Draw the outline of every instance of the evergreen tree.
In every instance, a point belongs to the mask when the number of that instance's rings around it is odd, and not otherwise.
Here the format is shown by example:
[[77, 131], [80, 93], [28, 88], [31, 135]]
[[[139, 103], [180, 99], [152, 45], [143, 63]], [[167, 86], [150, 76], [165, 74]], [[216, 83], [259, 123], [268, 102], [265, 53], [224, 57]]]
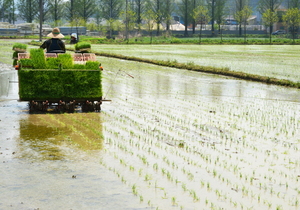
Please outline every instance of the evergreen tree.
[[164, 0], [162, 6], [162, 18], [165, 23], [166, 27], [167, 34], [168, 33], [170, 33], [170, 27], [172, 19], [172, 14], [175, 10], [174, 0]]
[[57, 27], [58, 25], [58, 21], [59, 23], [64, 16], [64, 13], [66, 8], [65, 7], [64, 0], [53, 0], [48, 2], [49, 6], [49, 11], [48, 16], [50, 20], [54, 21], [54, 23]]
[[[268, 9], [272, 12], [276, 12], [276, 11], [280, 6], [282, 4], [283, 0], [259, 0], [257, 8], [258, 8], [258, 10], [261, 14], [265, 13]], [[270, 33], [274, 32], [273, 31], [273, 26], [274, 25], [270, 26]]]
[[234, 14], [235, 18], [237, 21], [239, 25], [239, 36], [242, 36], [242, 22], [243, 10], [247, 5], [248, 7], [248, 0], [235, 0], [236, 9]]
[[286, 23], [291, 29], [293, 39], [293, 43], [295, 39], [295, 34], [297, 30], [300, 25], [300, 12], [298, 8], [290, 8], [292, 9], [288, 9], [285, 15], [283, 15], [283, 19]]
[[96, 5], [95, 0], [77, 0], [77, 4], [76, 2], [77, 7], [74, 9], [76, 9], [79, 16], [81, 18], [86, 22], [87, 22], [88, 18], [92, 17], [95, 14], [96, 10]]
[[142, 16], [145, 11], [146, 3], [146, 1], [144, 0], [133, 0], [132, 9], [132, 10], [134, 13], [136, 17], [135, 16], [136, 24], [138, 29], [138, 33], [140, 33], [142, 22]]
[[[263, 14], [262, 21], [263, 19], [263, 24], [266, 26], [271, 28], [275, 22], [276, 23], [278, 21], [278, 17], [276, 13], [277, 12], [272, 12], [271, 9], [267, 9]], [[269, 34], [270, 42], [271, 43], [272, 36], [271, 35], [271, 29]]]
[[215, 20], [218, 25], [218, 30], [220, 34], [221, 31], [221, 25], [224, 24], [225, 10], [226, 0], [219, 0], [218, 2], [217, 0], [215, 11]]
[[193, 18], [193, 13], [190, 11], [193, 11], [193, 0], [181, 0], [181, 2], [182, 3], [178, 4], [179, 12], [180, 16], [182, 16], [184, 21], [185, 29], [184, 35], [187, 36], [188, 36], [188, 32], [187, 29], [189, 25], [192, 22]]
[[35, 18], [37, 17], [39, 10], [39, 0], [23, 0], [18, 2], [17, 6], [19, 13], [19, 17], [29, 23], [32, 23]]
[[193, 10], [193, 16], [195, 20], [198, 24], [199, 21], [200, 25], [199, 40], [199, 44], [201, 44], [202, 29], [202, 25], [210, 19], [209, 15], [209, 11], [207, 7], [203, 5], [201, 5], [197, 7]]
[[15, 11], [16, 13], [16, 8], [15, 1], [13, 0], [0, 0], [0, 20], [2, 19], [3, 22], [8, 22], [14, 24], [15, 20], [16, 20], [16, 16]]
[[110, 37], [112, 37], [112, 34], [114, 25], [113, 23], [120, 18], [121, 11], [125, 8], [123, 7], [125, 2], [122, 0], [102, 0], [97, 2], [100, 8], [101, 16], [107, 21], [109, 25], [109, 29]]

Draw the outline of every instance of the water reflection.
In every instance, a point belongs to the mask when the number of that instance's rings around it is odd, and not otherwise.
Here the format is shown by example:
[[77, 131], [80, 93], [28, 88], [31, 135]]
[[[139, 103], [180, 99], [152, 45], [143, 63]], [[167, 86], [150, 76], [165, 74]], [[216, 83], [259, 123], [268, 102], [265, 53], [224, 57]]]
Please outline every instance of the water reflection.
[[195, 99], [201, 97], [205, 97], [209, 100], [217, 102], [221, 100], [226, 100], [230, 97], [240, 101], [253, 98], [265, 100], [280, 100], [285, 101], [300, 102], [300, 93], [299, 89], [282, 87], [274, 85], [269, 85], [256, 82], [252, 82], [214, 75], [205, 74], [197, 72], [186, 71], [182, 70], [178, 71], [164, 69], [166, 71], [155, 72], [156, 74], [146, 71], [134, 80], [130, 80], [133, 85], [126, 85], [126, 87], [118, 89], [117, 95], [119, 95], [126, 90], [125, 94], [130, 95], [137, 94], [135, 95], [141, 98], [148, 96], [149, 94], [154, 96], [158, 99], [173, 99], [176, 95], [184, 99]]
[[20, 121], [20, 128], [19, 149], [21, 152], [21, 157], [24, 158], [40, 160], [60, 160], [64, 159], [66, 154], [64, 148], [69, 145], [74, 145], [80, 149], [85, 150], [98, 150], [102, 149], [103, 145], [102, 125], [101, 116], [99, 113], [77, 113], [75, 114], [37, 114], [28, 115], [27, 118]]
[[13, 88], [17, 85], [16, 84], [13, 84], [17, 82], [17, 75], [15, 71], [7, 71], [3, 72], [0, 72], [0, 98], [7, 97], [13, 92]]

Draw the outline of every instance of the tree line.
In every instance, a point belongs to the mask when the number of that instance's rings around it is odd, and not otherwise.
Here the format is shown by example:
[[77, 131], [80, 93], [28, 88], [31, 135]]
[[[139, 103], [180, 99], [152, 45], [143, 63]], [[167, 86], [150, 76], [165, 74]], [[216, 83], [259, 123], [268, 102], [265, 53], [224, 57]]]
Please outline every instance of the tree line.
[[[163, 24], [167, 33], [171, 31], [171, 24], [174, 14], [179, 15], [185, 27], [185, 35], [188, 35], [188, 27], [191, 27], [194, 34], [196, 26], [200, 24], [200, 32], [202, 29], [202, 25], [209, 23], [212, 25], [211, 30], [213, 36], [216, 30], [220, 31], [226, 16], [234, 16], [238, 24], [240, 35], [242, 34], [242, 28], [246, 29], [249, 18], [256, 9], [262, 16], [263, 24], [270, 28], [270, 34], [274, 24], [280, 19], [284, 21], [292, 28], [297, 28], [300, 23], [300, 15], [299, 11], [300, 5], [300, 0], [258, 0], [256, 8], [250, 7], [250, 0], [0, 0], [0, 20], [12, 23], [16, 21], [17, 17], [29, 23], [36, 22], [48, 23], [53, 26], [60, 26], [66, 22], [73, 26], [78, 26], [80, 25], [87, 26], [90, 31], [106, 31], [111, 36], [114, 30], [123, 31], [127, 39], [128, 37], [128, 32], [134, 30], [140, 33], [141, 29], [146, 29], [150, 31], [155, 27], [156, 35], [160, 35]], [[286, 7], [287, 12], [279, 17], [278, 9]], [[93, 21], [87, 21], [93, 18]]]

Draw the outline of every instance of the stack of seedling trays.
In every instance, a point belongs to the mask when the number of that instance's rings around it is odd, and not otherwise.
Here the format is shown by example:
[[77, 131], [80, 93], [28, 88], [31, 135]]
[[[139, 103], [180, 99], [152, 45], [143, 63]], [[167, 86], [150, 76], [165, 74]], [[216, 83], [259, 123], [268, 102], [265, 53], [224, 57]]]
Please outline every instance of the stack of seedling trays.
[[88, 42], [79, 42], [75, 44], [75, 51], [79, 53], [90, 53], [91, 49], [91, 44]]
[[75, 105], [79, 105], [82, 107], [82, 111], [89, 111], [100, 110], [100, 106], [102, 98], [101, 69], [99, 61], [87, 61], [82, 64], [74, 64], [71, 54], [68, 53], [47, 56], [42, 49], [30, 49], [30, 58], [24, 58], [19, 60], [19, 68], [18, 72], [19, 82], [19, 95], [20, 101], [29, 101], [30, 111], [46, 111], [51, 106], [55, 106], [60, 111], [74, 112]]
[[12, 48], [13, 52], [14, 50], [13, 57], [13, 66], [17, 65], [18, 58], [18, 54], [21, 53], [25, 53], [27, 49], [27, 45], [25, 44], [19, 43], [15, 43]]

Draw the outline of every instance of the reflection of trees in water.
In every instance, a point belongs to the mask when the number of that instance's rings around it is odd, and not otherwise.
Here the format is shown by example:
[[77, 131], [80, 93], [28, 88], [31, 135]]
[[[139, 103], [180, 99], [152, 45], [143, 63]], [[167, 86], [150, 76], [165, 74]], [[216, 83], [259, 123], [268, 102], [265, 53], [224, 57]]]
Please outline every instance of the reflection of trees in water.
[[61, 148], [64, 146], [72, 145], [84, 150], [97, 150], [101, 149], [103, 145], [102, 126], [99, 113], [80, 113], [76, 114], [45, 114], [29, 115], [27, 119], [20, 122], [20, 139], [19, 144], [22, 157], [34, 159], [47, 160], [60, 160], [64, 158], [64, 153]]
[[5, 95], [7, 95], [8, 91], [9, 83], [9, 75], [7, 74], [1, 74], [0, 72], [0, 96]]
[[[17, 71], [7, 71], [1, 72], [0, 70], [0, 98], [1, 96], [5, 96], [5, 97], [9, 95], [11, 91], [15, 91], [14, 88], [17, 87], [16, 81], [18, 80], [17, 77]], [[14, 92], [17, 93], [17, 92], [18, 91]], [[10, 83], [11, 82], [13, 83]], [[13, 84], [14, 83], [16, 84]]]

